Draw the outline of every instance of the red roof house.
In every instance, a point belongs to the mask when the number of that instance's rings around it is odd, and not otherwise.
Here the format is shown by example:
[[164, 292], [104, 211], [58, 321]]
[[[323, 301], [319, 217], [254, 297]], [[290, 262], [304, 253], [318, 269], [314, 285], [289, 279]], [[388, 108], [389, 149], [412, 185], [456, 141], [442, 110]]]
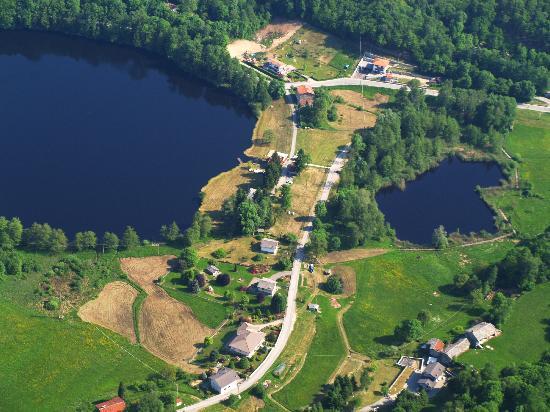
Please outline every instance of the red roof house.
[[126, 409], [126, 405], [125, 401], [121, 398], [117, 396], [109, 400], [95, 405], [98, 411], [107, 412], [122, 412]]
[[381, 58], [375, 58], [373, 62], [373, 71], [376, 73], [381, 73], [385, 74], [387, 69], [388, 68], [390, 64], [389, 60]]
[[314, 91], [312, 87], [308, 85], [301, 85], [296, 88], [296, 95], [298, 103], [298, 105], [302, 106], [307, 105], [312, 105], [314, 100], [315, 95]]

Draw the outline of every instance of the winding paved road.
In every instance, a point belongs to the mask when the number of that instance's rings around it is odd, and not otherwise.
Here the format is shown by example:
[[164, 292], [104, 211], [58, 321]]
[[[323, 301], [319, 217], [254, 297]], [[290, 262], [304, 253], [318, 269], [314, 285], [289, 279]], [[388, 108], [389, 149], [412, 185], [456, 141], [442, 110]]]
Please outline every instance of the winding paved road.
[[[315, 88], [324, 86], [328, 87], [335, 86], [356, 86], [361, 85], [373, 87], [392, 89], [396, 90], [400, 89], [403, 85], [382, 82], [380, 81], [346, 78], [340, 78], [336, 79], [324, 80], [322, 81], [310, 80], [299, 82], [286, 83], [285, 86], [287, 90], [297, 86], [306, 84]], [[520, 109], [536, 111], [546, 113], [550, 113], [550, 106], [533, 105], [533, 104], [524, 103], [522, 104], [518, 104], [518, 108]], [[438, 96], [438, 91], [434, 89], [424, 89], [427, 95], [434, 96]], [[540, 100], [545, 98], [536, 97]]]

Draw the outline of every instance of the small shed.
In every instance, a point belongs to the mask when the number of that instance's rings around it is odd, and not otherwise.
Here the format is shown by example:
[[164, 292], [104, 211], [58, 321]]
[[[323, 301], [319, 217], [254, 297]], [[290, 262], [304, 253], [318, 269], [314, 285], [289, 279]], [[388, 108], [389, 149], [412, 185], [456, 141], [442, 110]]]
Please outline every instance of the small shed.
[[319, 304], [309, 303], [307, 307], [308, 309], [309, 310], [315, 312], [320, 312], [320, 308]]

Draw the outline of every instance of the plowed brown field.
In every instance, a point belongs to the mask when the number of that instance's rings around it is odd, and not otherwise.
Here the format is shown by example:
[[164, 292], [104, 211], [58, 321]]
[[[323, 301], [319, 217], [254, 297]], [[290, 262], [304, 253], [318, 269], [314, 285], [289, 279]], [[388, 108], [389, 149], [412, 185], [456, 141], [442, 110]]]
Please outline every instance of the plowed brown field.
[[81, 307], [78, 312], [79, 317], [84, 321], [96, 324], [111, 330], [128, 338], [132, 343], [136, 343], [136, 337], [134, 331], [132, 305], [134, 300], [138, 294], [137, 290], [127, 283], [119, 281], [115, 281], [106, 285], [97, 298], [88, 302]]

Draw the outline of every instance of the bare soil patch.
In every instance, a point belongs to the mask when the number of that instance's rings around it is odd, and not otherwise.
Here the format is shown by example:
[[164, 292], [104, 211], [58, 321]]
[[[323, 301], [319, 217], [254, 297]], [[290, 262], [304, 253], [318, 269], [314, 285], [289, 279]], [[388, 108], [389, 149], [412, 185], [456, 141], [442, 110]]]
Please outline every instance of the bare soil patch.
[[343, 289], [343, 293], [346, 295], [353, 295], [356, 291], [356, 274], [354, 270], [348, 266], [338, 265], [332, 268], [332, 273], [342, 279]]
[[164, 256], [154, 256], [142, 258], [124, 258], [120, 259], [122, 271], [128, 275], [128, 277], [139, 285], [149, 294], [153, 293], [160, 288], [155, 285], [153, 281], [169, 272], [170, 266], [170, 261], [177, 257], [170, 255]]
[[[238, 58], [240, 59], [246, 53], [250, 53], [265, 52], [273, 49], [290, 39], [302, 25], [299, 21], [282, 21], [269, 24], [255, 34], [255, 41], [243, 39], [239, 39], [234, 41], [227, 46], [227, 49], [231, 57]], [[278, 37], [273, 38], [271, 45], [267, 47], [261, 44], [262, 40], [276, 33]]]
[[78, 311], [78, 315], [83, 321], [96, 324], [115, 332], [128, 338], [133, 343], [137, 342], [134, 330], [133, 319], [132, 305], [138, 294], [137, 290], [127, 283], [118, 281], [107, 283], [97, 298], [90, 301], [83, 305]]
[[365, 249], [354, 249], [339, 251], [330, 252], [324, 257], [320, 260], [324, 264], [330, 264], [341, 263], [356, 260], [372, 257], [387, 253], [390, 250], [381, 248]]
[[205, 337], [212, 334], [213, 330], [207, 327], [197, 320], [189, 307], [171, 298], [162, 289], [158, 288], [144, 300], [139, 319], [139, 327], [142, 345], [153, 354], [169, 363], [174, 364], [189, 371], [195, 371], [199, 369], [187, 362], [194, 357], [198, 345], [202, 343]]

